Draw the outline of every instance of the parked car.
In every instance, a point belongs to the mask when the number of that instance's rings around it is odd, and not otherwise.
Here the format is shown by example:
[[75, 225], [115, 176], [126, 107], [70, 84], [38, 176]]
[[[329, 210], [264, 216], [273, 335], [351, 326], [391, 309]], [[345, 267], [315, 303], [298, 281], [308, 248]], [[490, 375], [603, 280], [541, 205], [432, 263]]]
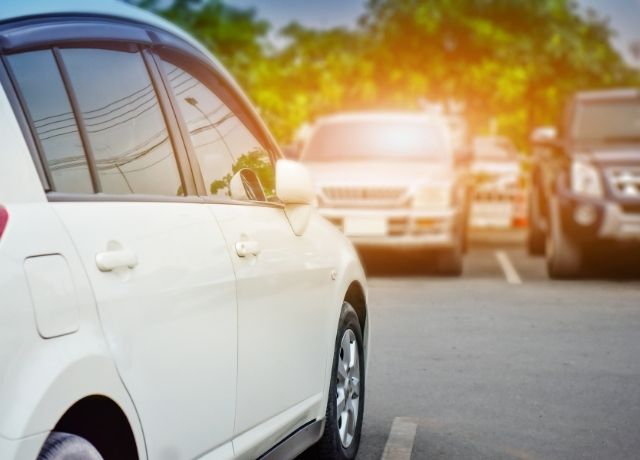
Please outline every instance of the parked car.
[[610, 249], [618, 247], [633, 248], [640, 247], [640, 89], [616, 89], [611, 90], [579, 92], [569, 102], [559, 127], [541, 127], [532, 134], [534, 149], [530, 201], [530, 228], [528, 240], [529, 251], [534, 254], [546, 252], [548, 274], [554, 278], [577, 277], [584, 269], [591, 249], [599, 247]]
[[358, 450], [363, 415], [368, 336], [367, 294], [364, 273], [352, 245], [313, 209], [314, 190], [304, 166], [284, 159], [248, 100], [218, 62], [188, 35], [163, 20], [118, 1], [88, 2], [5, 2], [0, 10], [0, 439], [0, 459], [91, 459], [292, 458], [310, 446], [316, 458], [354, 459]]
[[407, 113], [362, 112], [337, 114], [319, 119], [313, 126], [301, 153], [301, 159], [310, 169], [317, 187], [317, 199], [320, 213], [337, 226], [358, 246], [437, 252], [438, 269], [445, 274], [460, 275], [463, 267], [463, 253], [466, 233], [467, 183], [455, 156], [446, 122], [442, 116], [411, 112]]
[[526, 222], [526, 214], [525, 205], [526, 197], [517, 150], [509, 138], [498, 136], [486, 136], [473, 139], [473, 157], [470, 168], [473, 179], [473, 195], [471, 207], [470, 226], [477, 228], [506, 228], [523, 227]]

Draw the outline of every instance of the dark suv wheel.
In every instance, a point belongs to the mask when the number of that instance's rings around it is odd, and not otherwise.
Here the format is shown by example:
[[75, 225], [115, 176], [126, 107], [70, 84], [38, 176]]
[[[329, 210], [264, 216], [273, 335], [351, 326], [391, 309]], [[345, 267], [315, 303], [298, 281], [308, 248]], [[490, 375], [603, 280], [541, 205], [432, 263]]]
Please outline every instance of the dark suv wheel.
[[539, 192], [535, 187], [532, 187], [528, 195], [528, 222], [527, 245], [528, 253], [531, 255], [545, 255], [545, 240], [546, 236], [541, 227], [540, 203]]
[[580, 276], [583, 268], [583, 249], [579, 243], [571, 238], [562, 227], [559, 205], [554, 198], [550, 204], [549, 229], [546, 245], [546, 253], [547, 271], [550, 278], [557, 279], [575, 278]]

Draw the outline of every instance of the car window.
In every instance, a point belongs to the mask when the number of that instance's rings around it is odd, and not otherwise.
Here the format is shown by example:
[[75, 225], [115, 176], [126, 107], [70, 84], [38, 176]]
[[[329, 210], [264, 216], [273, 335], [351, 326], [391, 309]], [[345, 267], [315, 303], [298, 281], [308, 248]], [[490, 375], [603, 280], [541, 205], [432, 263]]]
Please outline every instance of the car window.
[[173, 148], [158, 100], [144, 61], [140, 53], [114, 50], [84, 49], [61, 49], [61, 55], [78, 103], [96, 165], [103, 192], [117, 194], [149, 194], [173, 196], [184, 194]]
[[448, 149], [443, 130], [438, 125], [422, 121], [400, 121], [383, 119], [379, 120], [353, 120], [321, 123], [313, 133], [302, 155], [303, 161], [314, 162], [384, 161], [422, 161], [443, 162], [449, 159]]
[[250, 194], [251, 199], [258, 200], [262, 197], [267, 200], [275, 195], [275, 183], [273, 166], [268, 152], [232, 110], [207, 86], [189, 72], [166, 61], [162, 62], [181, 115], [190, 134], [190, 139], [197, 157], [208, 193], [213, 196], [231, 196], [231, 180], [234, 174], [244, 169], [252, 170], [258, 178], [264, 193]]
[[640, 98], [630, 98], [628, 99], [584, 102], [577, 105], [572, 126], [572, 136], [576, 141], [591, 142], [607, 142], [611, 143], [622, 142], [637, 142], [640, 138]]
[[34, 130], [41, 146], [42, 154], [48, 166], [53, 191], [71, 193], [93, 193], [93, 188], [84, 150], [70, 103], [53, 54], [50, 50], [42, 50], [11, 55], [7, 58], [33, 124]]

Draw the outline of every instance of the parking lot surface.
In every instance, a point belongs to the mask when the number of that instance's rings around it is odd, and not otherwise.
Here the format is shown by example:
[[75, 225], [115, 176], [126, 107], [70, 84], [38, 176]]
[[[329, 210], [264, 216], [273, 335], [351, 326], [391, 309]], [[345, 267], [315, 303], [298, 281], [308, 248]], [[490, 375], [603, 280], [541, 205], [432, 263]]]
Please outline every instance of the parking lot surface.
[[438, 277], [423, 270], [430, 261], [401, 255], [364, 254], [369, 272], [372, 335], [363, 436], [358, 459], [640, 459], [640, 275], [621, 277], [604, 273], [577, 281], [550, 281], [545, 274], [544, 259], [527, 257], [520, 234], [496, 234], [489, 239], [476, 235], [465, 261], [465, 271], [462, 279]]

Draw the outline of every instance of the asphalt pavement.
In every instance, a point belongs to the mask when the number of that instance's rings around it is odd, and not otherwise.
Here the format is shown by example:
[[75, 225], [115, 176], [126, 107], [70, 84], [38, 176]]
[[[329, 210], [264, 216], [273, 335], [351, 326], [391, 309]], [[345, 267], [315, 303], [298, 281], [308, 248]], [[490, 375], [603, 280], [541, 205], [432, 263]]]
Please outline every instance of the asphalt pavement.
[[[440, 277], [428, 270], [432, 260], [415, 254], [364, 253], [370, 284], [371, 351], [368, 374], [363, 435], [358, 459], [406, 460], [410, 459], [640, 459], [640, 270], [613, 275], [609, 270], [578, 281], [550, 281], [545, 274], [543, 259], [527, 256], [520, 233], [476, 235], [465, 260], [465, 272], [461, 278]], [[634, 270], [640, 267], [638, 259], [627, 261]]]

